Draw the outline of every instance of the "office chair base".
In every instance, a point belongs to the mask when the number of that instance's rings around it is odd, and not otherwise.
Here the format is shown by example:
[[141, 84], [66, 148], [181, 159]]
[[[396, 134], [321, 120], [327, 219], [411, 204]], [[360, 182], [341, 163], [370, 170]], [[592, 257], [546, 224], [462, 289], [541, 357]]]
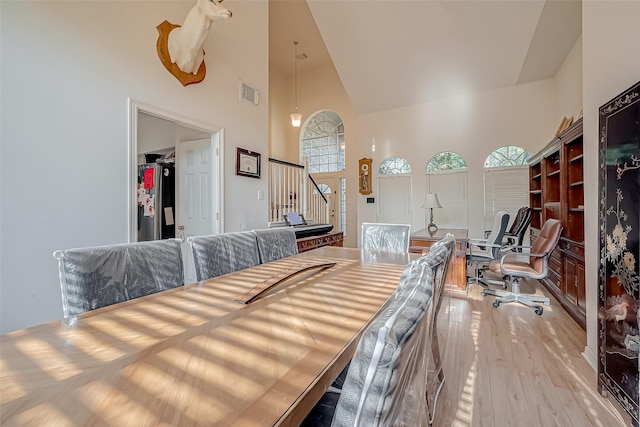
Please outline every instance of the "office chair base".
[[489, 285], [501, 285], [502, 289], [506, 289], [507, 287], [506, 281], [495, 280], [484, 277], [484, 271], [489, 270], [485, 267], [480, 267], [476, 266], [474, 270], [475, 270], [475, 276], [466, 276], [467, 284], [476, 284], [482, 286], [484, 289], [489, 290]]
[[528, 294], [521, 294], [519, 290], [519, 283], [514, 280], [512, 284], [512, 291], [508, 291], [492, 289], [484, 289], [481, 294], [483, 296], [489, 295], [498, 296], [499, 298], [493, 301], [493, 307], [498, 308], [502, 303], [517, 302], [535, 309], [536, 314], [541, 315], [543, 314], [543, 307], [535, 303], [541, 303], [546, 306], [550, 306], [550, 300], [548, 297]]

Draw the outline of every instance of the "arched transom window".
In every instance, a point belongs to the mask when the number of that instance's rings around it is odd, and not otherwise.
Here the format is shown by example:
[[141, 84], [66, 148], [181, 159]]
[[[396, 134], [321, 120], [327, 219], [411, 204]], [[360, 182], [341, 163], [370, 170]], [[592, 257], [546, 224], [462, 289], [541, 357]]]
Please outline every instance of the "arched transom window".
[[310, 173], [332, 172], [343, 171], [345, 168], [345, 151], [344, 128], [343, 122], [339, 115], [331, 111], [322, 111], [315, 114], [309, 119], [305, 125], [301, 135], [301, 156], [307, 158]]
[[515, 146], [503, 146], [492, 152], [486, 159], [484, 165], [485, 168], [494, 167], [525, 165], [531, 156], [531, 153], [521, 147]]
[[442, 152], [433, 156], [428, 163], [426, 168], [426, 172], [431, 172], [447, 170], [458, 169], [466, 169], [467, 165], [464, 159], [458, 154], [454, 152]]
[[383, 161], [379, 169], [378, 173], [381, 175], [406, 174], [411, 173], [411, 168], [408, 162], [404, 159], [396, 156], [392, 156]]

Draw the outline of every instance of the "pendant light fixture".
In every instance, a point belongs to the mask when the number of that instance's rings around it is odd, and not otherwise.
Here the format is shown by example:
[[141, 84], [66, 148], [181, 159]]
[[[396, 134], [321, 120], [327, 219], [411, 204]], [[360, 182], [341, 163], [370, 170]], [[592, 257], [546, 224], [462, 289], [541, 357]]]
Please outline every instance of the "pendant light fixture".
[[298, 112], [297, 99], [298, 99], [297, 90], [298, 83], [297, 80], [297, 51], [298, 41], [294, 41], [294, 79], [295, 101], [294, 112], [290, 115], [291, 121], [292, 126], [296, 128], [300, 127], [302, 115]]

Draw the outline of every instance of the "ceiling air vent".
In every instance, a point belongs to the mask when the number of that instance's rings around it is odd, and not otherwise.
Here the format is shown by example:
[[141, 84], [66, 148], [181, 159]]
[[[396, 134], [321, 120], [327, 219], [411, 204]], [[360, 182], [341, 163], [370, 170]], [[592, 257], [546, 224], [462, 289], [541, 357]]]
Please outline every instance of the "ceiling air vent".
[[240, 98], [248, 101], [258, 106], [259, 100], [259, 92], [255, 89], [240, 81]]

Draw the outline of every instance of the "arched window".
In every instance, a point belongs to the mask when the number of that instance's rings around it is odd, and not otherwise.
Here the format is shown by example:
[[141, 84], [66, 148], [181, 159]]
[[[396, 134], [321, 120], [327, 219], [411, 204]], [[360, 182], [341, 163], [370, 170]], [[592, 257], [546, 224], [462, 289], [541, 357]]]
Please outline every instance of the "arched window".
[[404, 159], [400, 157], [392, 156], [383, 161], [379, 169], [378, 173], [381, 175], [406, 174], [411, 173], [411, 168], [408, 162]]
[[433, 156], [427, 164], [425, 172], [427, 180], [427, 193], [436, 193], [443, 208], [433, 209], [434, 221], [439, 228], [468, 228], [467, 212], [468, 194], [467, 187], [468, 187], [467, 164], [461, 156], [454, 152], [442, 152]]
[[467, 165], [463, 158], [455, 152], [442, 152], [433, 156], [431, 160], [427, 163], [426, 171], [429, 172], [457, 169], [466, 169]]
[[[327, 185], [322, 183], [318, 185], [318, 189], [321, 190], [319, 191], [325, 194], [331, 194], [331, 188]], [[314, 188], [313, 192], [316, 194], [318, 193], [318, 190]]]
[[411, 209], [412, 204], [411, 193], [412, 178], [410, 165], [404, 158], [393, 156], [384, 160], [379, 167], [377, 180], [378, 186], [377, 221], [385, 223], [411, 224], [411, 218], [412, 214]]
[[529, 172], [526, 164], [531, 155], [527, 150], [517, 146], [504, 146], [494, 150], [484, 161], [484, 208], [485, 230], [491, 229], [496, 212], [503, 211], [509, 212], [510, 217], [510, 223], [512, 223], [519, 209], [524, 206], [529, 206]]
[[307, 121], [301, 134], [301, 156], [307, 158], [310, 173], [332, 172], [343, 171], [345, 168], [345, 151], [344, 126], [342, 120], [339, 115], [331, 111], [322, 111], [315, 114]]
[[492, 152], [486, 159], [484, 165], [485, 168], [506, 166], [514, 166], [526, 164], [531, 155], [531, 153], [521, 147], [515, 146], [503, 146]]

